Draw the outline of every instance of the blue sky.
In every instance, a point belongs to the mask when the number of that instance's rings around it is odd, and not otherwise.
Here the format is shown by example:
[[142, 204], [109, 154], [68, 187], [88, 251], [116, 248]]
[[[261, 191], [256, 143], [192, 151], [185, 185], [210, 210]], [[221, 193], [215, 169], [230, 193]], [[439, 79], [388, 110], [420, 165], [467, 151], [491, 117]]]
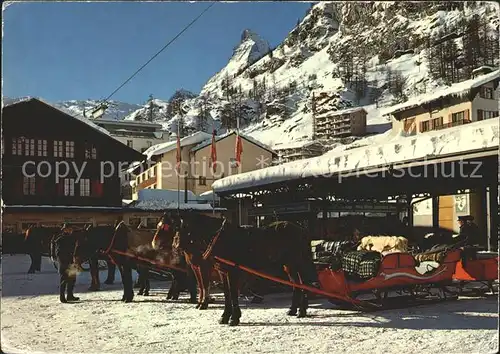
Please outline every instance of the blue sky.
[[[110, 94], [205, 8], [210, 4], [206, 2], [187, 3], [173, 2], [85, 3], [46, 2], [42, 3], [13, 3], [3, 12], [4, 25], [3, 52], [3, 95], [8, 97], [37, 96], [52, 101], [75, 99], [102, 99]], [[178, 87], [198, 92], [206, 81], [226, 64], [244, 29], [249, 28], [258, 33], [273, 46], [279, 44], [296, 24], [298, 19], [302, 19], [311, 3], [289, 2], [237, 2], [233, 3], [217, 3], [192, 26], [110, 99], [142, 104], [150, 94], [166, 100]]]

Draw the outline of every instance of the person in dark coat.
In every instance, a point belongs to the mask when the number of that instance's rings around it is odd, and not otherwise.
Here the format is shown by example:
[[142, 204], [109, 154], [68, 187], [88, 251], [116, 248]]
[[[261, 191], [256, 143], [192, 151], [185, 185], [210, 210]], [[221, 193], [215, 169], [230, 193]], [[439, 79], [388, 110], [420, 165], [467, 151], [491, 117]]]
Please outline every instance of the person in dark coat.
[[469, 215], [465, 216], [459, 216], [458, 221], [460, 229], [458, 237], [459, 242], [463, 242], [469, 245], [475, 245], [479, 243], [479, 230], [478, 226], [474, 222], [474, 217]]
[[74, 296], [74, 287], [75, 287], [77, 271], [73, 265], [73, 253], [76, 241], [77, 233], [72, 230], [65, 225], [64, 225], [59, 236], [54, 237], [53, 242], [52, 240], [55, 258], [58, 265], [58, 270], [60, 277], [60, 301], [65, 304], [69, 301], [77, 301], [80, 299]]

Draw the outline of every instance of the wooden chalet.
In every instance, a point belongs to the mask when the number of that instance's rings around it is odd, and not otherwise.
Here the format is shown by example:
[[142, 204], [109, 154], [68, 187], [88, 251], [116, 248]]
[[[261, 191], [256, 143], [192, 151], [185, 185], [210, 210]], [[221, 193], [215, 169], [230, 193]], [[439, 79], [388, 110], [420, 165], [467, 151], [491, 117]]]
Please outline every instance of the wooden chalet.
[[[2, 110], [3, 131], [2, 138], [2, 200], [4, 205], [3, 228], [14, 229], [21, 233], [29, 224], [52, 225], [59, 225], [64, 222], [75, 223], [111, 224], [117, 219], [117, 215], [122, 209], [122, 198], [120, 186], [120, 170], [125, 168], [132, 162], [141, 160], [143, 155], [110, 136], [108, 132], [87, 120], [76, 118], [38, 99], [32, 98], [6, 106]], [[113, 167], [114, 173], [110, 174]]]

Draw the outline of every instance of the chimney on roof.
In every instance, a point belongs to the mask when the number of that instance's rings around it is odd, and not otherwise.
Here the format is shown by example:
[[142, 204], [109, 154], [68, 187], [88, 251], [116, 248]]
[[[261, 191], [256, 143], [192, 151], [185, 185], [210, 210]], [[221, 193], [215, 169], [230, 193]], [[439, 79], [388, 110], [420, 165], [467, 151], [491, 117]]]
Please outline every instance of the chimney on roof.
[[487, 74], [495, 70], [494, 69], [494, 68], [490, 66], [484, 65], [482, 66], [477, 68], [472, 71], [472, 78], [475, 78], [479, 76]]

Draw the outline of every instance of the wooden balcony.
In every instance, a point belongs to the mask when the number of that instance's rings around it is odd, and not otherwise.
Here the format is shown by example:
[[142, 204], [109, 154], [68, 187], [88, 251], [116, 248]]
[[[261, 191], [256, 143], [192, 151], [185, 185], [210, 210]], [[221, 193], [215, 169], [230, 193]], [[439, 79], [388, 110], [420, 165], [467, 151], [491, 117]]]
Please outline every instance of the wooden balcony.
[[156, 183], [156, 176], [152, 177], [151, 177], [144, 181], [138, 184], [137, 189], [140, 190], [146, 188], [155, 183]]
[[449, 122], [444, 124], [432, 127], [431, 128], [430, 130], [439, 130], [454, 127], [466, 124], [471, 123], [471, 120], [467, 120], [463, 119], [465, 120], [458, 120], [453, 122]]

